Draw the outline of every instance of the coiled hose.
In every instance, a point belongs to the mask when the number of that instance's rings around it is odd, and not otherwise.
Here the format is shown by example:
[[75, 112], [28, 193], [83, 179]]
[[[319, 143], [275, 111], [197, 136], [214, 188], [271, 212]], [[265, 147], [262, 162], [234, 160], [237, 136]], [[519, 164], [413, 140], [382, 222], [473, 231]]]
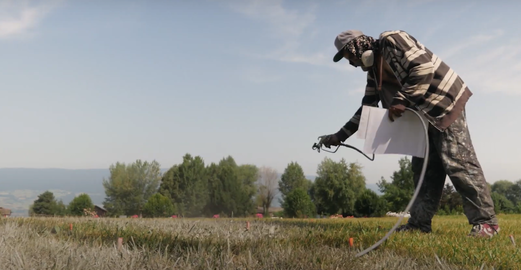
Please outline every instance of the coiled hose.
[[[428, 163], [429, 147], [428, 126], [425, 125], [425, 122], [418, 112], [409, 108], [405, 108], [410, 111], [411, 111], [418, 117], [421, 122], [424, 129], [425, 139], [426, 144], [424, 160], [421, 173], [419, 179], [418, 183], [412, 198], [411, 199], [404, 212], [407, 213], [410, 209], [416, 199], [423, 182], [427, 167]], [[397, 222], [385, 236], [380, 240], [370, 247], [358, 253], [355, 257], [359, 257], [364, 255], [373, 250], [383, 243], [396, 229], [401, 223], [405, 215], [402, 215]]]

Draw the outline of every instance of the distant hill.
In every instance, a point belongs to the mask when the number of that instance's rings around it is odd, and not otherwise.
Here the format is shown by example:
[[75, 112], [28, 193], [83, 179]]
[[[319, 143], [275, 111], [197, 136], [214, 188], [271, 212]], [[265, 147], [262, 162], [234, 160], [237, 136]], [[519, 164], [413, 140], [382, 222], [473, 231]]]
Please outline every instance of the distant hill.
[[[21, 168], [5, 168], [0, 170], [0, 207], [8, 208], [13, 211], [13, 216], [27, 216], [29, 205], [35, 201], [38, 195], [48, 190], [52, 192], [57, 199], [61, 199], [67, 205], [73, 198], [81, 193], [85, 193], [90, 196], [94, 204], [102, 205], [105, 198], [105, 192], [102, 184], [103, 178], [107, 179], [110, 175], [109, 169], [57, 169], [53, 168], [47, 169]], [[280, 207], [280, 194], [278, 194], [273, 202], [272, 207]], [[376, 184], [367, 184], [367, 187], [373, 190], [379, 194]], [[315, 176], [305, 176], [314, 182]], [[164, 172], [168, 169], [161, 169]]]
[[62, 200], [66, 205], [77, 195], [81, 193], [85, 193], [89, 195], [95, 204], [102, 204], [105, 197], [104, 190], [102, 184], [103, 178], [107, 178], [111, 175], [108, 169], [80, 169], [76, 170], [62, 169], [52, 169], [10, 168], [8, 169], [0, 169], [0, 206], [11, 209], [14, 215], [27, 215], [28, 208], [37, 198], [37, 196], [47, 190], [53, 192], [56, 198]]

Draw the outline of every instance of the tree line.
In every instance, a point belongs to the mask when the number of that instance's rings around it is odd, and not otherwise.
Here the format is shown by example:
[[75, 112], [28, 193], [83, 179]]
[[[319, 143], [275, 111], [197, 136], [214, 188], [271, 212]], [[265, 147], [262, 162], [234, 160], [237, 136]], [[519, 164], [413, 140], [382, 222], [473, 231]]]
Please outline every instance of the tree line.
[[[185, 154], [181, 163], [174, 165], [162, 174], [158, 161], [149, 162], [138, 160], [130, 164], [117, 162], [109, 167], [110, 176], [102, 181], [106, 196], [103, 206], [107, 211], [107, 215], [115, 217], [123, 215], [129, 216], [138, 215], [144, 217], [168, 217], [174, 215], [185, 217], [242, 217], [255, 215], [259, 209], [266, 215], [278, 195], [283, 210], [274, 215], [288, 217], [308, 217], [336, 215], [362, 217], [381, 217], [388, 211], [400, 212], [405, 209], [414, 192], [414, 182], [411, 161], [405, 157], [399, 160], [399, 169], [392, 174], [390, 182], [383, 178], [377, 183], [381, 195], [366, 187], [366, 179], [362, 172], [362, 167], [357, 163], [348, 163], [344, 158], [337, 162], [325, 157], [317, 167], [316, 178], [312, 181], [306, 178], [301, 166], [296, 162], [290, 162], [281, 175], [272, 167], [258, 167], [252, 164], [239, 164], [230, 156], [223, 158], [217, 163], [206, 164], [201, 157]], [[92, 202], [87, 194], [82, 194], [73, 199], [68, 206], [55, 199], [51, 192], [47, 191], [38, 197], [30, 208], [30, 215], [84, 215], [84, 209], [93, 210]], [[514, 183], [506, 180], [500, 180], [490, 186], [497, 213], [521, 213], [521, 180]], [[455, 191], [453, 186], [446, 184], [440, 202], [438, 215], [463, 214], [462, 197]]]
[[67, 205], [64, 204], [62, 200], [59, 200], [55, 198], [53, 193], [49, 191], [46, 191], [41, 194], [37, 196], [39, 197], [29, 206], [28, 212], [29, 216], [85, 216], [85, 210], [90, 211], [94, 211], [94, 206], [92, 201], [89, 195], [84, 193], [77, 196]]

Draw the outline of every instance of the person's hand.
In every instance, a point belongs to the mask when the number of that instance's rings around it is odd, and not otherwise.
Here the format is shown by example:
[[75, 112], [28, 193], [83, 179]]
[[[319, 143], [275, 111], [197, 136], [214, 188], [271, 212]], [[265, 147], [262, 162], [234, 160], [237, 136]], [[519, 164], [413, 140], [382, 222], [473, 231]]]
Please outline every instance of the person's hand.
[[394, 105], [389, 108], [388, 111], [388, 115], [391, 122], [394, 122], [395, 117], [401, 117], [402, 115], [405, 111], [405, 106], [400, 104], [396, 105]]
[[330, 134], [332, 135], [328, 135], [322, 139], [322, 143], [326, 148], [330, 148], [330, 146], [336, 146], [340, 145], [340, 141], [336, 135], [334, 134]]

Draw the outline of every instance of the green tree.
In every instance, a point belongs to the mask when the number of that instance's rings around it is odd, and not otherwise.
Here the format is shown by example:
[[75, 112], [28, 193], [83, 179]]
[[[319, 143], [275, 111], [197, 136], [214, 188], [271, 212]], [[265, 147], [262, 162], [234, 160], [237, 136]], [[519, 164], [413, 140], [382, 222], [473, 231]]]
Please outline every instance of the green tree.
[[514, 183], [510, 181], [506, 180], [498, 180], [491, 185], [491, 190], [492, 192], [496, 192], [500, 194], [507, 195], [514, 185]]
[[503, 213], [507, 214], [514, 213], [516, 210], [515, 205], [503, 195], [496, 192], [491, 192], [491, 197], [494, 203], [495, 212], [498, 213]]
[[288, 192], [282, 205], [284, 213], [284, 216], [289, 217], [295, 217], [299, 218], [308, 217], [312, 217], [316, 214], [316, 210], [315, 206], [312, 201], [308, 192], [301, 187], [298, 187]]
[[204, 211], [206, 215], [210, 215], [219, 214], [223, 216], [244, 216], [253, 214], [255, 211], [255, 205], [252, 196], [252, 190], [256, 190], [253, 184], [256, 174], [251, 165], [242, 166], [238, 166], [232, 156], [225, 157], [217, 164], [212, 163], [208, 168], [208, 177], [209, 199]]
[[86, 209], [93, 212], [94, 206], [90, 197], [88, 194], [82, 193], [74, 198], [69, 204], [68, 207], [68, 213], [72, 216], [84, 216], [84, 209]]
[[296, 162], [292, 162], [288, 164], [283, 173], [278, 184], [278, 188], [281, 194], [280, 204], [282, 204], [284, 200], [288, 193], [289, 193], [295, 189], [300, 188], [304, 189], [307, 192], [310, 188], [310, 181], [305, 176], [302, 167]]
[[382, 177], [381, 181], [377, 184], [380, 190], [383, 194], [383, 198], [387, 201], [388, 205], [388, 210], [396, 212], [399, 212], [404, 210], [412, 197], [414, 193], [414, 181], [411, 161], [406, 157], [399, 159], [400, 170], [394, 172], [392, 177], [392, 182], [390, 183], [388, 182]]
[[56, 204], [56, 208], [55, 215], [60, 216], [64, 216], [68, 215], [68, 211], [67, 207], [63, 202], [61, 199], [59, 200], [58, 200]]
[[159, 192], [170, 199], [180, 215], [188, 217], [193, 217], [200, 216], [204, 208], [208, 201], [208, 177], [204, 162], [200, 156], [193, 157], [189, 154], [185, 154], [183, 161], [180, 165], [175, 165], [166, 172], [163, 177], [160, 185]]
[[32, 211], [35, 215], [39, 215], [50, 216], [55, 215], [57, 211], [57, 203], [53, 193], [49, 191], [46, 191], [41, 194], [38, 197], [34, 202], [32, 207]]
[[453, 214], [463, 213], [463, 203], [462, 198], [452, 185], [446, 183], [443, 189], [438, 214], [455, 215]]
[[515, 205], [519, 203], [521, 203], [521, 180], [516, 181], [518, 182], [513, 182], [506, 180], [500, 180], [495, 182], [491, 186], [491, 192], [495, 192], [505, 197]]
[[358, 198], [355, 203], [355, 208], [356, 216], [377, 217], [381, 217], [385, 215], [386, 211], [386, 200], [380, 197], [373, 191], [369, 189], [365, 189]]
[[317, 171], [317, 175], [311, 191], [312, 197], [317, 209], [318, 213], [331, 214], [353, 215], [355, 211], [354, 206], [357, 198], [365, 188], [365, 178], [361, 172], [361, 166], [355, 163], [350, 163], [349, 166], [343, 158], [340, 162], [335, 162], [326, 157], [319, 165]]
[[211, 215], [222, 213], [224, 209], [225, 205], [225, 201], [229, 201], [229, 194], [224, 193], [224, 188], [222, 183], [219, 178], [220, 169], [218, 164], [212, 163], [207, 167], [208, 177], [208, 188], [209, 194], [208, 201], [203, 211], [206, 216], [213, 216]]
[[110, 175], [109, 179], [103, 179], [103, 185], [105, 189], [106, 197], [104, 203], [104, 208], [108, 210], [108, 215], [112, 216], [121, 215], [129, 215], [142, 214], [143, 208], [146, 202], [151, 196], [157, 192], [161, 178], [160, 166], [157, 161], [150, 162], [138, 160], [131, 164], [126, 164], [118, 162], [109, 167]]
[[251, 198], [254, 198], [257, 192], [256, 183], [259, 177], [259, 168], [252, 164], [244, 164], [238, 166], [237, 171], [237, 176], [241, 184], [241, 191], [243, 199], [242, 200], [244, 204], [244, 209], [246, 209], [246, 213], [252, 213], [256, 206], [255, 201]]
[[148, 200], [144, 207], [144, 211], [143, 212], [145, 217], [168, 217], [173, 215], [177, 211], [169, 198], [159, 193], [157, 193], [152, 196]]

